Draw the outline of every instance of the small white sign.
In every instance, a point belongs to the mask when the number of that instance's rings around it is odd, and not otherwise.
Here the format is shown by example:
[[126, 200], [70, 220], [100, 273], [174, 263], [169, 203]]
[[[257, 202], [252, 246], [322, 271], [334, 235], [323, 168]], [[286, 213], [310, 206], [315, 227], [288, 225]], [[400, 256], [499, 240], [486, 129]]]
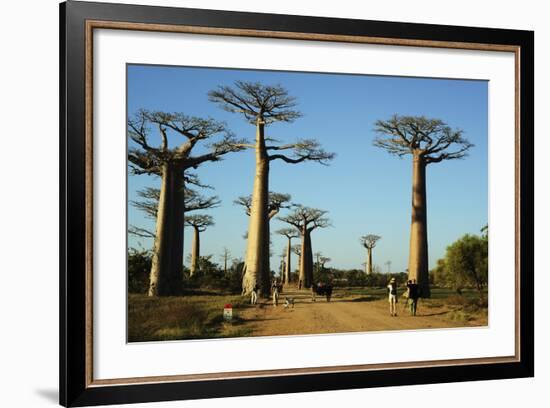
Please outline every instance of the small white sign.
[[230, 304], [226, 305], [225, 306], [223, 312], [223, 317], [225, 321], [231, 321], [232, 319], [232, 305], [228, 305]]

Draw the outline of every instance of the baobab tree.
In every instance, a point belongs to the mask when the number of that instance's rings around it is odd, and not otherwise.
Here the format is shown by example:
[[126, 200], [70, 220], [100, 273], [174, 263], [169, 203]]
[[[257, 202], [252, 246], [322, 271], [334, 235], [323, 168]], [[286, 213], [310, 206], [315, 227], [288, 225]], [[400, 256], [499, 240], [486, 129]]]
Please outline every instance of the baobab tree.
[[[290, 204], [291, 196], [288, 194], [272, 192], [269, 192], [268, 199], [268, 215], [267, 232], [267, 236], [270, 237], [270, 220], [278, 214], [282, 208], [289, 208]], [[246, 215], [251, 216], [252, 196], [250, 195], [248, 196], [241, 196], [234, 200], [234, 204], [244, 207]], [[245, 261], [245, 263], [243, 271], [246, 275], [247, 266]], [[244, 235], [244, 239], [248, 239], [248, 231]], [[270, 275], [263, 278], [266, 279], [270, 279]], [[242, 293], [246, 293], [244, 289]]]
[[[270, 220], [279, 213], [281, 209], [290, 207], [291, 195], [282, 193], [269, 192], [268, 199], [268, 219]], [[244, 207], [246, 215], [251, 216], [252, 196], [250, 195], [248, 196], [241, 196], [234, 200], [234, 204]]]
[[[184, 211], [185, 172], [192, 168], [196, 168], [207, 162], [219, 161], [223, 155], [240, 150], [239, 141], [233, 137], [224, 124], [215, 120], [188, 116], [181, 113], [173, 113], [139, 110], [128, 122], [128, 136], [132, 142], [128, 151], [128, 158], [132, 173], [136, 175], [143, 174], [160, 176], [161, 180], [156, 221], [156, 227], [148, 296], [174, 295], [179, 293], [182, 280]], [[199, 155], [192, 155], [193, 148], [208, 141], [207, 151]], [[157, 129], [160, 142], [159, 146], [153, 146], [150, 142], [153, 127]], [[168, 139], [174, 136], [182, 136], [184, 141], [171, 146]]]
[[[301, 266], [302, 248], [300, 244], [297, 244], [292, 246], [292, 251], [298, 258], [297, 265], [298, 263], [297, 273], [298, 271], [298, 278], [302, 275], [300, 271], [301, 271]], [[303, 284], [303, 280], [298, 279], [298, 284], [300, 288]]]
[[283, 280], [287, 285], [290, 284], [291, 264], [292, 239], [299, 237], [299, 231], [294, 228], [284, 228], [277, 230], [277, 234], [285, 236], [287, 238], [286, 259]]
[[322, 256], [319, 259], [321, 270], [324, 270], [325, 268], [325, 264], [331, 261], [331, 258]]
[[318, 251], [317, 252], [313, 254], [315, 258], [316, 262], [315, 261], [316, 265], [317, 272], [319, 272], [320, 268], [320, 260], [322, 256], [322, 252]]
[[[156, 220], [158, 211], [158, 204], [160, 196], [160, 189], [151, 187], [146, 187], [137, 191], [137, 195], [141, 198], [139, 201], [134, 200], [130, 202], [132, 206], [145, 213], [146, 216]], [[195, 190], [185, 186], [184, 191], [184, 205], [181, 210], [182, 212], [187, 213], [193, 211], [218, 207], [221, 202], [217, 196], [212, 196], [206, 197]]]
[[227, 265], [229, 260], [231, 256], [231, 254], [230, 250], [226, 247], [224, 247], [223, 250], [222, 254], [220, 257], [224, 265], [224, 274], [227, 274], [227, 269], [228, 271]]
[[391, 154], [399, 156], [411, 155], [413, 160], [412, 183], [412, 210], [408, 267], [409, 273], [409, 279], [416, 279], [421, 290], [421, 296], [426, 297], [430, 296], [428, 264], [427, 215], [426, 188], [426, 168], [428, 164], [437, 163], [444, 161], [464, 158], [473, 144], [463, 137], [463, 131], [459, 129], [453, 129], [440, 119], [430, 119], [423, 116], [405, 116], [395, 115], [387, 120], [378, 120], [375, 124], [375, 130], [378, 134], [374, 141], [375, 146], [385, 149]]
[[325, 228], [330, 226], [329, 218], [324, 217], [327, 211], [314, 208], [307, 207], [300, 205], [294, 205], [293, 212], [284, 217], [279, 217], [278, 219], [291, 225], [299, 231], [302, 239], [302, 247], [301, 251], [299, 279], [303, 284], [304, 287], [308, 288], [311, 286], [313, 277], [313, 257], [311, 241], [311, 235], [312, 231], [318, 228]]
[[[221, 202], [217, 196], [205, 197], [192, 188], [184, 187], [184, 206], [182, 210], [185, 214], [194, 211], [218, 207]], [[157, 219], [158, 203], [160, 195], [160, 189], [149, 187], [145, 188], [137, 191], [137, 195], [142, 199], [137, 201], [130, 201], [131, 205], [143, 212], [148, 218]], [[139, 227], [132, 225], [128, 225], [128, 233], [143, 238], [155, 239], [155, 232], [146, 228]], [[208, 187], [199, 183], [198, 179], [194, 179], [193, 183], [202, 187]]]
[[367, 259], [365, 265], [365, 273], [370, 276], [373, 272], [372, 255], [372, 250], [376, 245], [377, 241], [382, 238], [377, 235], [369, 234], [360, 238], [361, 245], [367, 250]]
[[[269, 198], [269, 172], [271, 162], [278, 160], [291, 164], [295, 164], [307, 161], [313, 161], [325, 164], [333, 158], [334, 154], [325, 152], [316, 140], [306, 139], [288, 144], [279, 144], [274, 140], [265, 136], [265, 127], [276, 122], [292, 122], [301, 116], [300, 112], [295, 110], [296, 104], [295, 98], [289, 96], [288, 91], [279, 85], [270, 86], [259, 83], [237, 81], [233, 86], [221, 86], [209, 93], [209, 100], [218, 104], [227, 111], [244, 115], [245, 120], [256, 127], [255, 144], [244, 143], [237, 145], [242, 148], [254, 149], [256, 165], [251, 203], [246, 260], [246, 271], [243, 278], [243, 294], [249, 294], [258, 282], [263, 296], [268, 296], [270, 291], [269, 240], [269, 210], [268, 206]], [[289, 155], [278, 153], [282, 151], [288, 151]]]
[[191, 256], [190, 273], [192, 277], [199, 268], [200, 252], [200, 233], [205, 231], [207, 227], [214, 225], [213, 217], [209, 215], [199, 214], [185, 217], [185, 225], [193, 228], [193, 236]]
[[279, 275], [281, 282], [281, 284], [286, 284], [285, 277], [285, 272], [286, 262], [287, 252], [286, 248], [283, 248], [282, 252], [280, 253], [279, 258], [281, 258], [279, 266]]
[[[160, 195], [160, 189], [151, 187], [146, 187], [137, 191], [137, 195], [142, 199], [130, 201], [131, 205], [143, 212], [148, 218], [157, 219], [158, 203]], [[184, 206], [182, 210], [185, 214], [193, 211], [218, 207], [221, 202], [217, 196], [206, 197], [199, 193], [195, 190], [185, 186], [184, 191]], [[128, 225], [128, 233], [137, 236], [144, 238], [156, 239], [155, 232], [146, 228], [139, 227], [132, 225]], [[191, 178], [185, 177], [190, 182], [201, 187], [210, 187], [201, 184], [196, 177]]]

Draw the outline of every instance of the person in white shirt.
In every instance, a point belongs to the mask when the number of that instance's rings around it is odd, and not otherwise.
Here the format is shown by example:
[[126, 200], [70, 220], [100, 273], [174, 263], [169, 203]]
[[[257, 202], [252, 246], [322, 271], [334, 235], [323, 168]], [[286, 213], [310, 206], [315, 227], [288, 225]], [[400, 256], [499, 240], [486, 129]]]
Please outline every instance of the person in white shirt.
[[392, 277], [387, 287], [388, 291], [388, 297], [390, 308], [390, 314], [393, 318], [393, 316], [397, 316], [397, 286], [396, 279]]
[[254, 305], [257, 303], [257, 297], [258, 285], [256, 284], [253, 288], [251, 292], [251, 304]]

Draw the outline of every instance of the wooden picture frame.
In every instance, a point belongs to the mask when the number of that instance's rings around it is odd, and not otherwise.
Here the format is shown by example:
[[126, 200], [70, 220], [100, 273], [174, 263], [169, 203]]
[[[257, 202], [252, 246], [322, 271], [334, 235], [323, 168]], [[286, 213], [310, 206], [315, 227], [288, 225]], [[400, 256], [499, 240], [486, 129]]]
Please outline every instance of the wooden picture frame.
[[[60, 403], [65, 406], [79, 406], [313, 391], [525, 377], [534, 376], [534, 64], [534, 32], [526, 31], [281, 15], [69, 1], [60, 5], [60, 232]], [[516, 292], [515, 307], [516, 312], [515, 355], [499, 357], [378, 364], [295, 368], [289, 369], [98, 380], [93, 375], [92, 279], [93, 241], [93, 119], [92, 81], [93, 31], [102, 28], [123, 30], [289, 39], [343, 43], [354, 43], [511, 52], [515, 54], [515, 125], [516, 150], [515, 163]]]

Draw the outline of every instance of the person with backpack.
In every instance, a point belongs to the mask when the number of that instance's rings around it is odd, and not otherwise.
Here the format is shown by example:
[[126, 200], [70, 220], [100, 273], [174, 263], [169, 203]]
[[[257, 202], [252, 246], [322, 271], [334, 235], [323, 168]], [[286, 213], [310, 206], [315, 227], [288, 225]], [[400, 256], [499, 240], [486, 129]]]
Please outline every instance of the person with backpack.
[[417, 306], [419, 295], [419, 287], [415, 279], [414, 279], [408, 283], [407, 286], [409, 294], [410, 310], [411, 317], [412, 316], [416, 316]]

